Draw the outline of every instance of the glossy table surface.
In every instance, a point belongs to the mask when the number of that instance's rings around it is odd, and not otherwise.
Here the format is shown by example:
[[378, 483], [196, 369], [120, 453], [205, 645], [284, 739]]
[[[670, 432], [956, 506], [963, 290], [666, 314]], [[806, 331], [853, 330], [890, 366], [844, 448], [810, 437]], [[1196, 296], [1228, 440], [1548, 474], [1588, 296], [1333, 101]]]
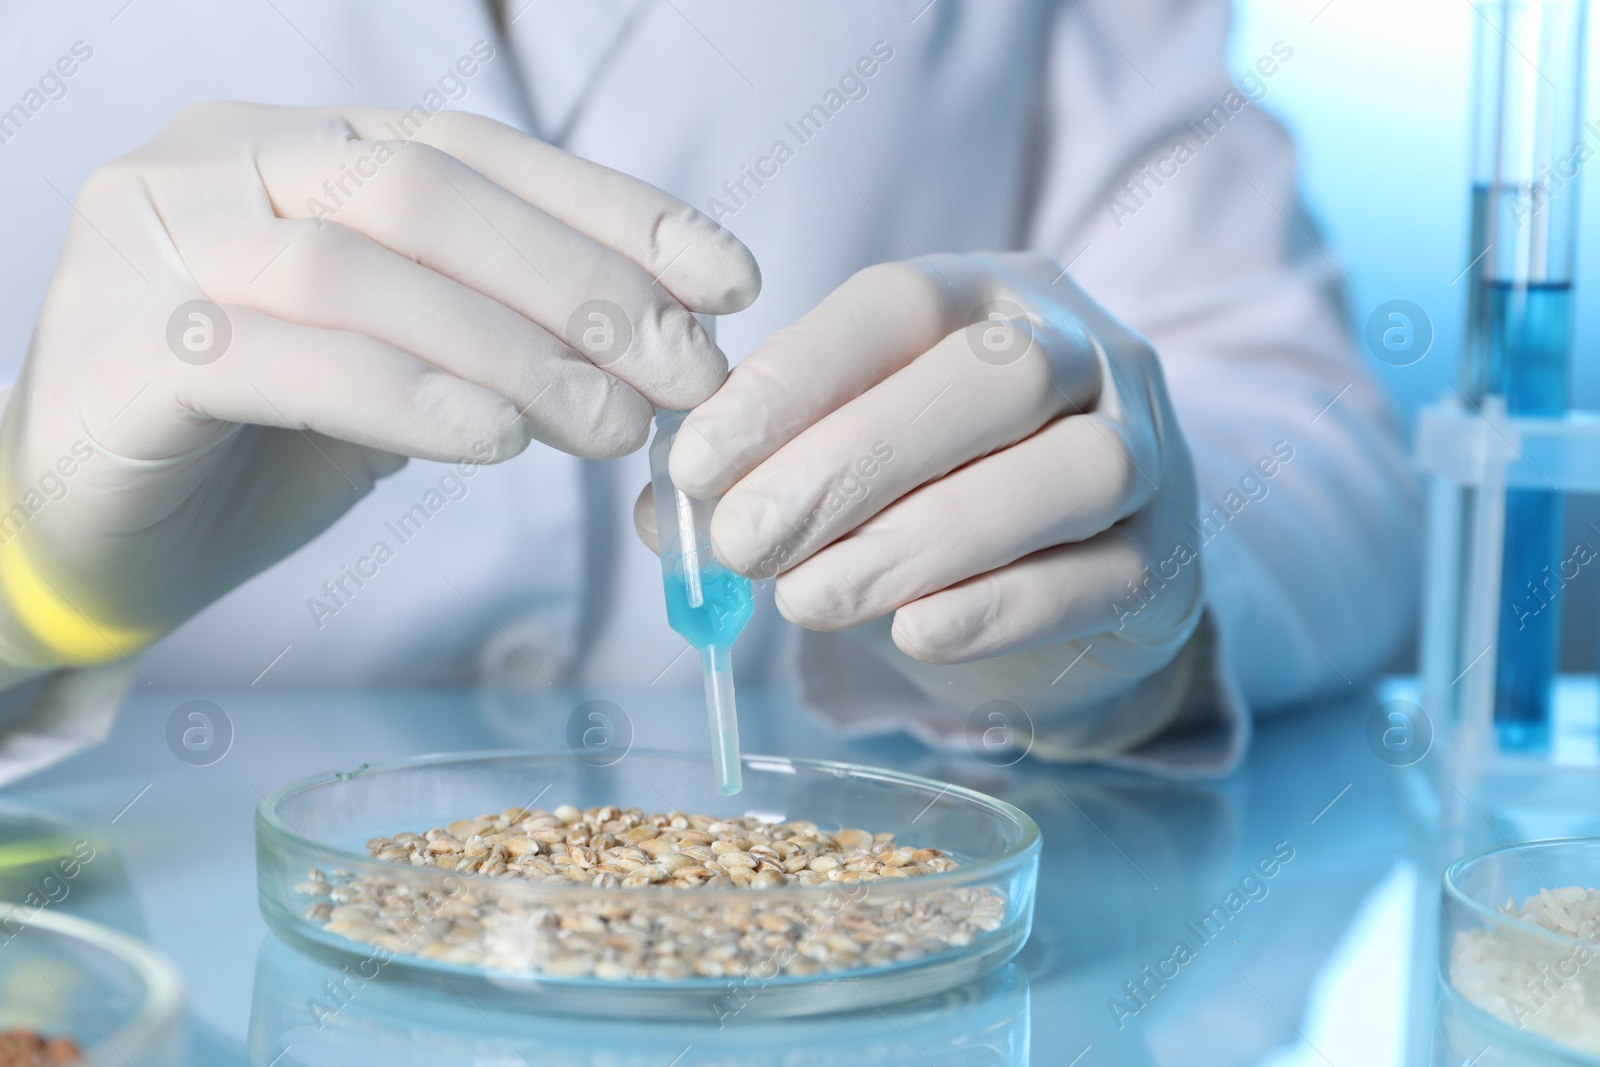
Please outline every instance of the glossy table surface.
[[[1221, 782], [1177, 782], [1032, 761], [995, 768], [965, 753], [937, 753], [904, 738], [838, 739], [772, 694], [741, 695], [745, 750], [877, 764], [974, 787], [1019, 805], [1039, 822], [1044, 840], [1034, 935], [1015, 961], [987, 981], [933, 1001], [788, 1022], [688, 1018], [671, 1024], [530, 1016], [382, 982], [366, 984], [333, 1015], [309, 1010], [336, 972], [301, 958], [267, 934], [256, 905], [252, 811], [268, 791], [307, 774], [430, 752], [508, 747], [562, 749], [570, 713], [584, 699], [607, 697], [627, 712], [639, 747], [680, 749], [704, 743], [703, 711], [697, 700], [656, 693], [508, 695], [459, 692], [235, 692], [131, 695], [109, 741], [0, 794], [0, 820], [55, 819], [105, 849], [58, 907], [126, 931], [153, 944], [179, 966], [187, 985], [194, 1064], [382, 1064], [992, 1064], [1373, 1065], [1429, 1062], [1435, 1024], [1438, 875], [1461, 852], [1514, 839], [1600, 833], [1600, 778], [1591, 766], [1538, 775], [1538, 789], [1463, 783], [1442, 746], [1412, 767], [1391, 766], [1369, 744], [1368, 719], [1381, 700], [1405, 694], [1404, 681], [1386, 690], [1261, 723], [1245, 767]], [[225, 757], [202, 767], [178, 759], [167, 738], [174, 711], [189, 698], [206, 698], [224, 711], [233, 735]], [[1592, 761], [1595, 692], [1590, 679], [1563, 690], [1579, 764]], [[1220, 904], [1230, 916], [1221, 933], [1199, 938], [1196, 923]], [[1190, 948], [1181, 964], [1170, 963], [1178, 941]]]

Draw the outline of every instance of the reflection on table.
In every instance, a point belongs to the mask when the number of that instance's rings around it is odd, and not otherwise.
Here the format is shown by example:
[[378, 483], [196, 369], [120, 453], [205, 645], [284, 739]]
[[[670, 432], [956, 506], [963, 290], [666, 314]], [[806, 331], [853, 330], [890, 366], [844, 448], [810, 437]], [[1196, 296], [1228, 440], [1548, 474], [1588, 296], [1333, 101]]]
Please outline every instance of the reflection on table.
[[[10, 800], [62, 822], [74, 842], [92, 830], [99, 854], [58, 907], [146, 938], [178, 963], [188, 983], [195, 1064], [293, 1063], [521, 1063], [535, 1040], [591, 1053], [587, 1062], [667, 1064], [688, 1045], [682, 1064], [769, 1053], [775, 1063], [827, 1049], [833, 1063], [1000, 1063], [1132, 1067], [1361, 1067], [1468, 1063], [1482, 1048], [1437, 1060], [1439, 873], [1459, 854], [1508, 840], [1600, 831], [1600, 791], [1593, 771], [1493, 780], [1460, 779], [1433, 753], [1413, 767], [1390, 766], [1369, 748], [1365, 727], [1380, 697], [1352, 691], [1347, 700], [1262, 721], [1244, 768], [1224, 781], [1165, 781], [1099, 769], [1034, 763], [995, 768], [964, 752], [937, 753], [902, 737], [847, 739], [828, 734], [777, 693], [741, 693], [746, 749], [880, 765], [973, 787], [1023, 807], [1039, 824], [1044, 837], [1033, 938], [993, 986], [944, 1002], [749, 1027], [688, 1018], [670, 1034], [653, 1026], [506, 1015], [396, 988], [368, 986], [318, 1030], [307, 1003], [330, 977], [268, 939], [257, 909], [251, 816], [265, 791], [311, 773], [426, 753], [512, 747], [564, 749], [568, 716], [585, 700], [607, 698], [628, 711], [639, 748], [691, 749], [705, 743], [704, 712], [697, 697], [661, 693], [233, 692], [135, 695], [105, 743], [12, 789]], [[232, 752], [211, 766], [189, 766], [168, 750], [164, 729], [175, 707], [202, 696], [226, 711], [236, 735]], [[1499, 1041], [1476, 1067], [1508, 1052]], [[1578, 695], [1593, 705], [1593, 681]]]
[[1028, 1063], [1030, 985], [1025, 971], [1013, 963], [980, 982], [925, 1000], [875, 1009], [864, 1001], [860, 1012], [791, 1020], [715, 1019], [714, 1015], [671, 1022], [544, 1016], [497, 1007], [448, 988], [420, 988], [379, 971], [374, 979], [308, 958], [269, 935], [257, 955], [249, 1037], [250, 1064], [283, 1067], [328, 1067], [371, 1061], [399, 1067], [467, 1067], [535, 1063], [543, 1067], [663, 1067], [828, 1067], [861, 1064], [986, 1067]]

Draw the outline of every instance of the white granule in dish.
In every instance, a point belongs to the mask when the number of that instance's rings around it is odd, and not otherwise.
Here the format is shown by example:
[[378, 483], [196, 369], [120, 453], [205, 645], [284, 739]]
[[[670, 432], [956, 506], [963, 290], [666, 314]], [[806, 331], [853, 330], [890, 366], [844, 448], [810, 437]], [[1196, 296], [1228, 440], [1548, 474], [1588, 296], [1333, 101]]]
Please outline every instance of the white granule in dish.
[[1472, 1003], [1517, 1028], [1579, 1051], [1600, 1053], [1600, 890], [1571, 887], [1541, 890], [1518, 905], [1511, 899], [1497, 909], [1504, 915], [1574, 940], [1566, 947], [1543, 945], [1491, 929], [1459, 932], [1450, 956], [1450, 979], [1454, 987]]

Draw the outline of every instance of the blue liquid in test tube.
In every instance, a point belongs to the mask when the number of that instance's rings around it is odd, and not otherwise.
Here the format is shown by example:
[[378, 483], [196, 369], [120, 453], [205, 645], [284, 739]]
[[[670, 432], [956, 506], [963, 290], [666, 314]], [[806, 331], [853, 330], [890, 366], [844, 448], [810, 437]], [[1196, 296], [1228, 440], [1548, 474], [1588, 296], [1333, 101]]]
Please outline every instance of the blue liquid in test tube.
[[[1501, 587], [1506, 608], [1501, 617], [1495, 680], [1496, 724], [1503, 748], [1515, 751], [1540, 751], [1548, 745], [1553, 682], [1558, 670], [1561, 606], [1560, 588], [1544, 580], [1562, 557], [1564, 495], [1555, 491], [1523, 488], [1508, 490]], [[1535, 283], [1520, 287], [1490, 281], [1486, 295], [1490, 377], [1505, 395], [1508, 415], [1559, 416], [1567, 411], [1572, 287], [1566, 283]]]
[[[1568, 411], [1572, 342], [1572, 284], [1577, 232], [1577, 192], [1571, 157], [1582, 123], [1588, 0], [1477, 0], [1475, 25], [1473, 174], [1468, 325], [1460, 391], [1475, 408], [1496, 397], [1510, 416], [1559, 418]], [[1520, 486], [1507, 490], [1494, 668], [1494, 722], [1501, 749], [1535, 753], [1547, 748], [1560, 640], [1560, 587], [1543, 580], [1562, 558], [1563, 495], [1554, 488]], [[1460, 648], [1458, 669], [1466, 670], [1478, 649]]]

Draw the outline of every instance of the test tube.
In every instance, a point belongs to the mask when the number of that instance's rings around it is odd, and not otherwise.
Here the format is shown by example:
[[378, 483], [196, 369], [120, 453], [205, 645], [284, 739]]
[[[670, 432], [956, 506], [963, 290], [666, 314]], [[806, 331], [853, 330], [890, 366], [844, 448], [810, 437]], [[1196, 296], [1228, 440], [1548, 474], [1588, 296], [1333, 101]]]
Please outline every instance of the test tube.
[[[753, 592], [750, 580], [723, 566], [712, 550], [709, 529], [716, 501], [693, 498], [674, 485], [669, 474], [669, 453], [688, 412], [657, 410], [657, 430], [649, 452], [658, 541], [669, 625], [700, 651], [716, 788], [722, 796], [739, 793], [742, 783], [731, 647], [753, 613]], [[709, 317], [701, 320], [715, 336]]]
[[[1476, 408], [1502, 410], [1510, 416], [1562, 416], [1568, 408], [1572, 337], [1572, 284], [1576, 237], [1578, 169], [1589, 153], [1581, 144], [1587, 0], [1483, 0], [1475, 4], [1474, 141], [1468, 322], [1461, 369], [1461, 391]], [[1516, 488], [1506, 492], [1498, 635], [1494, 652], [1494, 724], [1502, 749], [1537, 752], [1547, 746], [1559, 646], [1560, 588], [1544, 579], [1560, 559], [1564, 500], [1554, 488]], [[1458, 670], [1481, 650], [1458, 648]]]

